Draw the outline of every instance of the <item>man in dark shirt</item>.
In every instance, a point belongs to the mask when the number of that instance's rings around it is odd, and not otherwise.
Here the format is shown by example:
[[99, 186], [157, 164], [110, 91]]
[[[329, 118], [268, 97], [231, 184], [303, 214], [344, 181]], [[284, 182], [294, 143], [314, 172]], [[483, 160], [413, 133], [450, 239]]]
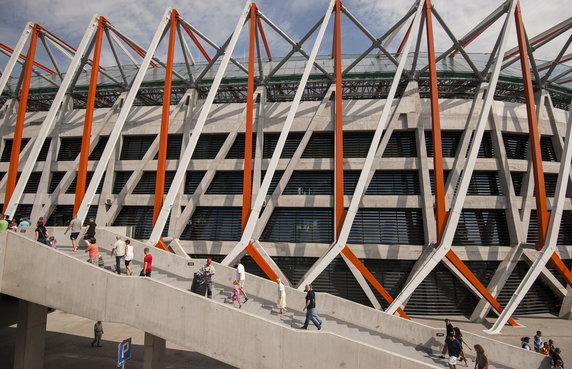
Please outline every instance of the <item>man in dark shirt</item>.
[[311, 284], [307, 285], [305, 291], [307, 292], [306, 299], [306, 304], [303, 310], [306, 310], [306, 317], [305, 322], [302, 329], [307, 329], [310, 319], [314, 325], [321, 331], [322, 321], [316, 314], [315, 311], [315, 293]]
[[447, 352], [447, 345], [449, 334], [452, 333], [454, 334], [454, 328], [449, 319], [445, 319], [446, 326], [446, 330], [445, 341], [444, 346], [442, 350], [441, 358], [445, 358], [445, 356], [444, 356]]
[[447, 337], [446, 342], [447, 350], [449, 355], [449, 359], [448, 364], [450, 369], [456, 369], [456, 364], [459, 357], [461, 355], [462, 345], [459, 340], [455, 338], [454, 332], [450, 332]]
[[91, 238], [95, 236], [96, 232], [96, 225], [95, 221], [93, 217], [90, 217], [88, 222], [86, 231], [84, 237], [86, 240]]

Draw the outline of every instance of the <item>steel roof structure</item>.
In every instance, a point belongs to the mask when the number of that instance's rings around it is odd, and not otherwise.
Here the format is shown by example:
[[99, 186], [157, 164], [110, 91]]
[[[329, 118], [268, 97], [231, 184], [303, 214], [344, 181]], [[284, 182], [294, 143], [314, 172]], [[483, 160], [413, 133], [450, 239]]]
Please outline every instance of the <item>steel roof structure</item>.
[[[5, 183], [4, 212], [13, 217], [43, 145], [65, 105], [85, 110], [83, 138], [79, 157], [74, 209], [80, 219], [86, 217], [133, 106], [162, 106], [153, 215], [153, 229], [148, 244], [166, 248], [161, 235], [170, 216], [201, 134], [214, 103], [246, 103], [246, 116], [241, 238], [222, 261], [229, 266], [246, 251], [272, 280], [285, 275], [258, 244], [254, 234], [269, 195], [269, 188], [301, 101], [320, 101], [321, 106], [332, 100], [334, 104], [335, 143], [334, 241], [298, 283], [299, 289], [312, 282], [336, 258], [342, 256], [368, 295], [373, 296], [370, 286], [390, 304], [386, 312], [409, 318], [403, 309], [412, 294], [438, 264], [445, 263], [460, 281], [498, 313], [499, 317], [491, 331], [497, 332], [507, 323], [517, 325], [511, 316], [549, 260], [568, 284], [572, 286], [572, 274], [558, 254], [556, 246], [572, 160], [572, 113], [568, 119], [568, 133], [563, 142], [557, 188], [549, 211], [547, 205], [536, 110], [548, 100], [554, 109], [569, 110], [572, 97], [572, 67], [566, 64], [572, 58], [567, 53], [572, 41], [572, 17], [531, 38], [526, 35], [518, 0], [507, 0], [467, 33], [459, 37], [453, 34], [430, 0], [416, 1], [406, 14], [379, 37], [374, 35], [338, 0], [331, 0], [325, 13], [300, 41], [293, 40], [261, 12], [254, 3], [248, 0], [234, 31], [222, 46], [215, 43], [173, 9], [167, 9], [148, 48], [143, 48], [122, 33], [102, 16], [94, 16], [76, 50], [37, 24], [28, 24], [14, 50], [2, 45], [0, 51], [11, 56], [0, 79], [2, 125], [15, 120], [10, 166]], [[451, 248], [485, 129], [495, 100], [526, 104], [529, 125], [531, 166], [534, 178], [540, 240], [535, 246], [538, 256], [507, 306], [502, 307], [495, 297], [498, 285], [487, 289]], [[398, 102], [414, 84], [421, 97], [430, 100], [434, 152], [435, 200], [435, 234], [398, 296], [391, 296], [346, 243], [366, 190], [375, 170], [374, 165], [382, 147], [382, 140]], [[342, 100], [383, 99], [384, 104], [351, 200], [344, 202], [343, 111]], [[476, 112], [472, 138], [460, 163], [458, 185], [451, 200], [446, 202], [439, 105], [439, 98], [482, 100]], [[257, 193], [252, 191], [253, 133], [255, 106], [268, 102], [289, 102], [289, 109]], [[165, 192], [165, 173], [170, 119], [185, 108], [185, 101], [203, 100], [190, 137], [185, 137], [176, 170], [169, 189]], [[91, 132], [95, 108], [109, 107], [119, 112], [89, 183], [87, 179], [88, 157], [94, 146]], [[342, 53], [341, 16], [352, 22], [372, 43], [361, 55], [348, 56]], [[19, 159], [26, 112], [47, 111], [38, 134], [27, 148], [25, 163], [21, 167]], [[468, 54], [464, 48], [496, 22], [503, 24], [495, 43], [482, 54]], [[554, 61], [535, 60], [535, 51], [560, 36], [568, 36], [567, 40]], [[271, 30], [292, 46], [291, 51], [283, 58], [273, 57], [264, 32]], [[434, 50], [433, 22], [444, 29], [452, 46], [440, 54]], [[317, 56], [331, 17], [334, 24], [334, 43], [331, 56]], [[245, 60], [232, 57], [241, 32], [249, 36], [249, 56]], [[38, 40], [43, 44], [54, 66], [48, 68], [33, 62]], [[117, 65], [110, 67], [99, 66], [105, 38]], [[69, 68], [64, 72], [51, 51], [52, 46], [70, 59]], [[160, 42], [168, 42], [166, 62], [154, 56]], [[508, 50], [507, 35], [516, 30], [518, 47]], [[175, 49], [178, 41], [185, 62], [175, 64]], [[206, 63], [195, 63], [190, 46], [203, 55]], [[20, 77], [11, 77], [16, 63], [24, 63]], [[397, 36], [403, 38], [397, 50], [389, 50]], [[120, 53], [128, 57], [133, 64], [120, 63]], [[420, 52], [425, 33], [428, 52]], [[216, 52], [210, 56], [202, 44], [208, 44]], [[315, 35], [315, 42], [310, 46], [305, 42]], [[28, 42], [27, 56], [20, 55]], [[523, 240], [517, 247], [527, 248]]]

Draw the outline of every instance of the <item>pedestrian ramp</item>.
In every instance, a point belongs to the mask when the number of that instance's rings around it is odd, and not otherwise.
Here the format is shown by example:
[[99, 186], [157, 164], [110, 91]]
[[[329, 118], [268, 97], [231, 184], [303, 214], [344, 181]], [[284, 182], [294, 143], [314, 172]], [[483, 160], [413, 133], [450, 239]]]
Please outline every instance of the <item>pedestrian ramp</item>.
[[[204, 264], [204, 260], [186, 258], [154, 248], [152, 278], [137, 277], [142, 266], [144, 244], [134, 240], [133, 276], [115, 274], [115, 257], [110, 254], [116, 234], [109, 230], [99, 228], [96, 236], [106, 267], [101, 268], [86, 262], [85, 244], [76, 253], [65, 241], [62, 228], [49, 229], [61, 243], [56, 250], [32, 240], [32, 229], [24, 233], [8, 232], [0, 233], [0, 292], [32, 302], [91, 319], [125, 324], [239, 368], [373, 368], [381, 366], [391, 368], [442, 368], [447, 362], [439, 357], [443, 340], [442, 331], [327, 294], [317, 293], [317, 311], [324, 322], [322, 331], [317, 331], [311, 324], [309, 330], [299, 330], [304, 321], [304, 293], [287, 287], [288, 312], [280, 316], [276, 307], [277, 285], [269, 280], [248, 274], [245, 286], [250, 298], [240, 309], [229, 302], [236, 270], [215, 263], [214, 291], [213, 300], [190, 292], [193, 273]], [[493, 362], [492, 368], [549, 368], [549, 363], [544, 357], [491, 339], [466, 333], [468, 342], [482, 344]]]

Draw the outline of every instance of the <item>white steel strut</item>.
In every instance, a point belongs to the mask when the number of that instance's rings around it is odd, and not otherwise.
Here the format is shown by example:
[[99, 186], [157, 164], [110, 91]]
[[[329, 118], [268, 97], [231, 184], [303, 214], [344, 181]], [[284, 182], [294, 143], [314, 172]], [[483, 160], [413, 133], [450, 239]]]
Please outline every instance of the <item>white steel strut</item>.
[[33, 23], [27, 23], [24, 29], [16, 46], [13, 51], [7, 64], [1, 75], [0, 80], [0, 94], [2, 94], [6, 85], [23, 49], [33, 29], [34, 25]]

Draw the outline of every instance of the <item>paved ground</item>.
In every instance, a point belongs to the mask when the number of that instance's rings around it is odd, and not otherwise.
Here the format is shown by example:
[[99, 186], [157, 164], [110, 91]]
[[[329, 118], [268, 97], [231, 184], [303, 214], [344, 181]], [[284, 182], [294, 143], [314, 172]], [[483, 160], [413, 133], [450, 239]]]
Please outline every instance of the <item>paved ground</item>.
[[[555, 316], [550, 314], [535, 314], [537, 315], [522, 316], [514, 319], [523, 326], [515, 327], [507, 326], [503, 328], [501, 334], [489, 336], [494, 339], [506, 343], [520, 347], [520, 338], [524, 336], [531, 336], [531, 341], [537, 330], [542, 330], [545, 341], [549, 339], [553, 339], [557, 347], [561, 348], [563, 360], [568, 368], [572, 367], [572, 320], [567, 320], [559, 319]], [[412, 316], [414, 320], [427, 325], [435, 327], [444, 328], [444, 319], [449, 318], [452, 322], [454, 326], [458, 326], [463, 331], [469, 331], [484, 336], [488, 335], [483, 330], [490, 328], [495, 321], [490, 318], [482, 324], [470, 322], [465, 316]], [[479, 342], [468, 342], [472, 346]]]

